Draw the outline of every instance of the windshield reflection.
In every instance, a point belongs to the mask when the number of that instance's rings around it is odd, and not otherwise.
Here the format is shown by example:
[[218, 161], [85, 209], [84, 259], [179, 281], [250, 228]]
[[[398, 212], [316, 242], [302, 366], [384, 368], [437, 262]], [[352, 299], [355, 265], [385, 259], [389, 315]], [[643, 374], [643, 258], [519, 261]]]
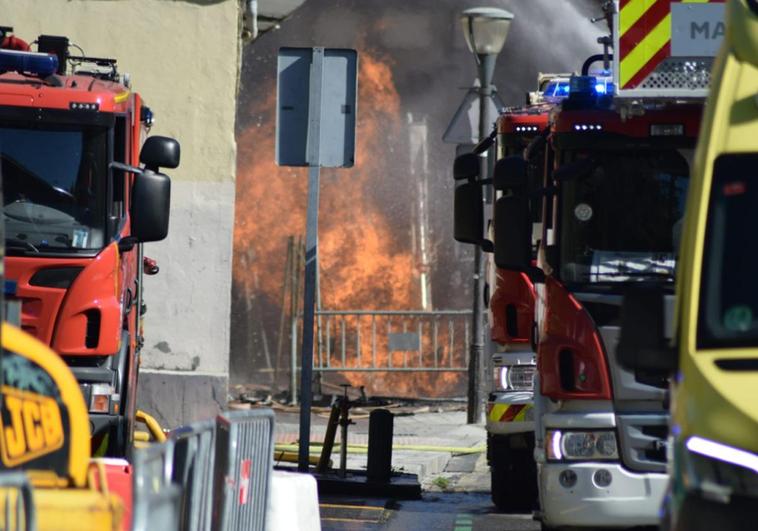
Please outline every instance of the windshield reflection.
[[560, 235], [560, 277], [566, 283], [605, 283], [653, 280], [673, 281], [676, 253], [684, 210], [685, 198], [689, 177], [689, 164], [685, 154], [673, 149], [633, 152], [587, 152], [578, 154], [577, 158], [589, 158], [594, 161], [582, 175], [575, 175], [559, 183], [561, 196]]
[[8, 125], [4, 127], [0, 125], [0, 150], [4, 197], [4, 210], [6, 245], [9, 252], [59, 252], [69, 250], [95, 250], [103, 247], [105, 221], [104, 200], [107, 171], [107, 132], [106, 128], [84, 127], [45, 126], [38, 128], [21, 128]]

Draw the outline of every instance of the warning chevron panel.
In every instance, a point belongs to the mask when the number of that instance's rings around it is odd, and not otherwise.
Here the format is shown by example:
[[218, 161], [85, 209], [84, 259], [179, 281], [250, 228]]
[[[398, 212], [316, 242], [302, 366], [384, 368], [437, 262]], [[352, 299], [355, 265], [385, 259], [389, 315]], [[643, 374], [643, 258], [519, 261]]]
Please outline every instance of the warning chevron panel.
[[674, 55], [709, 56], [713, 55], [723, 35], [723, 5], [725, 0], [619, 0], [618, 27], [619, 82], [621, 90], [636, 89], [664, 60], [672, 55], [672, 35], [675, 35], [674, 49], [678, 52]]

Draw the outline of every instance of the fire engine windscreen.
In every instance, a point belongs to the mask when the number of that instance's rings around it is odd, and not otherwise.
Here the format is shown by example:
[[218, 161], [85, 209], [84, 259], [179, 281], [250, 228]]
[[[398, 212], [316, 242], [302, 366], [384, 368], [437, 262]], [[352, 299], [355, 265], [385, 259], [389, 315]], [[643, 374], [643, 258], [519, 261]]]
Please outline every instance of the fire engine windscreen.
[[22, 127], [15, 123], [0, 123], [0, 149], [4, 195], [5, 242], [8, 254], [24, 254], [74, 252], [101, 249], [104, 243], [105, 223], [104, 198], [108, 173], [107, 158], [107, 129], [102, 127], [50, 125], [35, 127]]
[[588, 157], [594, 162], [586, 173], [559, 182], [560, 200], [559, 242], [560, 248], [560, 277], [567, 284], [611, 283], [648, 280], [673, 282], [676, 256], [683, 217], [686, 192], [689, 179], [688, 158], [676, 149], [633, 151], [587, 151], [577, 154], [577, 158]]

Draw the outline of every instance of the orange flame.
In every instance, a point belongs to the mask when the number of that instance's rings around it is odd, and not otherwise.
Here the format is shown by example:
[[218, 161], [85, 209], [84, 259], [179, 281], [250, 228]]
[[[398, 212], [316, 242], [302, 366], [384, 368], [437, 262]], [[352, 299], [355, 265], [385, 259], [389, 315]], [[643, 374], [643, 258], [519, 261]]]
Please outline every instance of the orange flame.
[[[391, 163], [398, 153], [387, 153], [394, 143], [401, 147], [400, 99], [395, 87], [390, 64], [363, 50], [360, 55], [356, 164], [352, 169], [322, 171], [319, 240], [320, 277], [323, 308], [332, 309], [412, 309], [417, 307], [419, 298], [414, 259], [406, 228], [399, 227], [375, 191], [391, 174]], [[238, 137], [238, 164], [233, 274], [237, 286], [243, 288], [247, 298], [252, 294], [265, 297], [273, 306], [280, 306], [287, 237], [304, 231], [307, 178], [306, 169], [277, 166], [274, 161], [275, 94], [272, 89], [267, 99], [252, 106], [251, 114], [261, 116], [258, 124], [247, 128]], [[438, 396], [447, 392], [460, 383], [457, 375], [444, 373], [428, 374], [410, 373], [388, 375], [382, 379], [356, 372], [344, 375], [352, 385], [365, 385], [370, 393]], [[394, 190], [395, 202], [409, 201], [412, 190]], [[363, 338], [361, 350], [365, 353], [369, 347]], [[383, 349], [383, 356], [386, 361], [387, 350]]]

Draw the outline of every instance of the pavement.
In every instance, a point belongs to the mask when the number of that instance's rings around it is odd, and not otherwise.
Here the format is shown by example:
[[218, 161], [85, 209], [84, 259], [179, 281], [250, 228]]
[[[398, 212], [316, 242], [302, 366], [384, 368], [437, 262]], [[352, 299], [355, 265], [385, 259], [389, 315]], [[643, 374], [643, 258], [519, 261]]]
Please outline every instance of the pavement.
[[[473, 425], [466, 424], [466, 412], [459, 407], [452, 411], [447, 407], [405, 408], [395, 411], [393, 437], [392, 471], [416, 474], [424, 491], [466, 492], [489, 492], [489, 473], [486, 462], [486, 432], [483, 424]], [[367, 458], [365, 448], [368, 443], [368, 416], [357, 413], [355, 417], [355, 424], [349, 427], [347, 470], [365, 470]], [[277, 444], [296, 444], [299, 438], [299, 412], [290, 410], [276, 410], [276, 427], [275, 437]], [[324, 411], [312, 415], [310, 440], [312, 445], [323, 443], [328, 416]], [[339, 457], [340, 430], [338, 429], [332, 459], [335, 468], [339, 467]]]

